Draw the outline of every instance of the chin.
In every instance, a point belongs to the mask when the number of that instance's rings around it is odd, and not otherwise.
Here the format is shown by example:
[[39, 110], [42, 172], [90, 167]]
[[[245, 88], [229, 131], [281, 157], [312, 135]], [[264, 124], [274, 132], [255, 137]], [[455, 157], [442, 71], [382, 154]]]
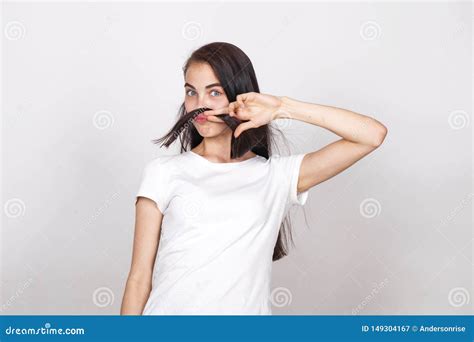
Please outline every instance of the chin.
[[231, 133], [231, 131], [227, 125], [223, 123], [221, 123], [223, 124], [211, 122], [213, 123], [199, 124], [195, 124], [195, 127], [200, 135], [204, 137], [210, 138], [229, 133]]

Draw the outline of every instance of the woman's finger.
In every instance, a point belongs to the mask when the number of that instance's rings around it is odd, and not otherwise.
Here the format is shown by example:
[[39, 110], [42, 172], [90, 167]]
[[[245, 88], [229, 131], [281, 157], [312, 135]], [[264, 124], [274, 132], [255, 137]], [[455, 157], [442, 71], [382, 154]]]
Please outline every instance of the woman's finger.
[[250, 117], [251, 112], [246, 108], [238, 107], [236, 109], [236, 113], [235, 117], [241, 120], [250, 120], [251, 116]]
[[228, 107], [229, 111], [230, 112], [228, 112], [230, 116], [236, 116], [236, 108], [237, 102], [233, 101], [235, 102], [231, 102]]
[[240, 99], [244, 105], [245, 106], [247, 106], [249, 103], [250, 102], [254, 101], [258, 93], [252, 92], [248, 92], [246, 93], [240, 94]]
[[234, 137], [237, 138], [239, 137], [242, 132], [248, 129], [254, 128], [255, 127], [254, 123], [250, 121], [246, 121], [237, 126], [237, 127], [234, 132]]
[[238, 94], [236, 98], [237, 102], [241, 108], [245, 108], [244, 99], [244, 98], [243, 94]]
[[224, 121], [216, 116], [212, 115], [207, 115], [206, 117], [208, 121], [221, 123], [224, 122]]

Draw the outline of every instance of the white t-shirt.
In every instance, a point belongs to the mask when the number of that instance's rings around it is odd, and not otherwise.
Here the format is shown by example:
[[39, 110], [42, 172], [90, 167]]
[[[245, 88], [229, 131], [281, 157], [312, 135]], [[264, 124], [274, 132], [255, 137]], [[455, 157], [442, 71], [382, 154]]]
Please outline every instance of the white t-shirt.
[[142, 315], [271, 315], [270, 287], [273, 253], [282, 221], [289, 208], [294, 205], [304, 206], [308, 196], [308, 191], [297, 194], [297, 183], [301, 162], [305, 154], [285, 156], [272, 155], [268, 160], [260, 155], [240, 162], [224, 163], [212, 162], [192, 151], [176, 155], [159, 156], [148, 163], [145, 167], [137, 196], [147, 197], [155, 201], [163, 216], [160, 240], [153, 273], [152, 289]]

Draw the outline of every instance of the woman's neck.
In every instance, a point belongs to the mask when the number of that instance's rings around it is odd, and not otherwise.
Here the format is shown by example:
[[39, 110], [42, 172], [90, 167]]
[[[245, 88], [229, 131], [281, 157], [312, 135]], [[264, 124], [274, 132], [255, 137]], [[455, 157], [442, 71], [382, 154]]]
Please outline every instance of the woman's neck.
[[204, 138], [199, 145], [192, 149], [193, 152], [198, 154], [210, 160], [217, 162], [221, 162], [225, 163], [235, 161], [243, 161], [254, 157], [257, 155], [253, 152], [249, 151], [240, 158], [230, 159], [230, 142], [224, 145], [222, 142], [212, 141], [213, 139]]

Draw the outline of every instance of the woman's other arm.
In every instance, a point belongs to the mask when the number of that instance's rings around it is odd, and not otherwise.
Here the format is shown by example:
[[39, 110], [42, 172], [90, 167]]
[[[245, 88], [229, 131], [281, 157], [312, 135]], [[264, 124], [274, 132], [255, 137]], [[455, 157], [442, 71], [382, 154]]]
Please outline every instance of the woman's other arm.
[[154, 264], [158, 247], [162, 220], [163, 216], [153, 200], [145, 197], [138, 197], [136, 204], [136, 211], [135, 226], [133, 248], [131, 267], [127, 280], [120, 312], [121, 315], [141, 315], [151, 292], [152, 284], [152, 279]]

